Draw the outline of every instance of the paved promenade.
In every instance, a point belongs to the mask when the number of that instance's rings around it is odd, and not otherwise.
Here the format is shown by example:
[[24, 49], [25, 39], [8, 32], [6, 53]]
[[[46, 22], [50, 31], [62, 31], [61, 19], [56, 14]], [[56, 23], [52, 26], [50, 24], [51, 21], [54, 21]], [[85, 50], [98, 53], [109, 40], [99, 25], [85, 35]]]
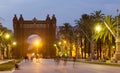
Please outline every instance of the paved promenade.
[[18, 70], [16, 70], [12, 73], [120, 73], [120, 67], [107, 66], [103, 65], [90, 64], [82, 63], [77, 62], [74, 66], [73, 63], [74, 62], [67, 62], [67, 63], [65, 66], [64, 63], [65, 62], [61, 61], [60, 64], [55, 63], [53, 60], [49, 59], [42, 59], [38, 61], [29, 62], [25, 62], [21, 63], [20, 69]]

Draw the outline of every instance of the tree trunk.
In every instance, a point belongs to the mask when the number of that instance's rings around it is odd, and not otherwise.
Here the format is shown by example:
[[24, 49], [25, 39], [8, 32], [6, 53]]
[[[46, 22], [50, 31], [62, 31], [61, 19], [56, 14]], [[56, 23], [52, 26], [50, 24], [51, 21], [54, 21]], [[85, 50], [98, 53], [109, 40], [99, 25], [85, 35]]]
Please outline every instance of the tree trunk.
[[85, 58], [86, 60], [86, 47], [87, 49], [86, 44], [86, 37], [85, 39], [84, 45], [85, 47], [84, 48]]
[[82, 45], [83, 47], [82, 37], [81, 35], [81, 57], [83, 60], [83, 48]]
[[100, 41], [100, 58], [101, 60], [102, 52], [101, 43], [101, 39]]

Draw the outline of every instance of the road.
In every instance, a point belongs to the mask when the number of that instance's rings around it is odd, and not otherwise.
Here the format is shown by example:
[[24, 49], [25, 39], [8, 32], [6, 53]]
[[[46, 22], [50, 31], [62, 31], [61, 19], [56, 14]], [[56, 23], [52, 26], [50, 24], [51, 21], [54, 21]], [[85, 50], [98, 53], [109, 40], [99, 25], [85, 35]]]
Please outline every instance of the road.
[[20, 68], [19, 70], [16, 70], [12, 73], [120, 73], [120, 67], [116, 67], [103, 65], [92, 64], [82, 63], [78, 62], [74, 64], [76, 65], [73, 65], [73, 62], [67, 62], [67, 63], [65, 66], [63, 61], [59, 61], [61, 62], [58, 64], [53, 61], [54, 60], [48, 59], [40, 59], [39, 61], [27, 62], [25, 62], [21, 63]]

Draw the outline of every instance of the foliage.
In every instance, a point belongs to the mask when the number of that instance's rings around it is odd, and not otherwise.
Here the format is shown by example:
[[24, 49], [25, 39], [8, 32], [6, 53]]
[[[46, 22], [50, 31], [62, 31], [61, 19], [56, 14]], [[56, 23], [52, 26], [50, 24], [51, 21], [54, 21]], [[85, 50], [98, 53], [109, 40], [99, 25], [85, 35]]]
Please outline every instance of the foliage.
[[[5, 71], [12, 70], [15, 66], [14, 65], [15, 63], [13, 59], [12, 61], [10, 61], [6, 63], [0, 64], [0, 71]], [[17, 61], [17, 63], [19, 63], [23, 60], [19, 59], [15, 61]]]
[[111, 33], [109, 29], [105, 26], [105, 22], [107, 24], [112, 31], [115, 36], [116, 36], [116, 23], [115, 19], [110, 16], [105, 16], [103, 20], [105, 21], [101, 22], [95, 23], [101, 25], [102, 27], [101, 26], [102, 30], [102, 31], [97, 32], [94, 34], [96, 42], [99, 38], [100, 39], [104, 41], [102, 42], [109, 42], [113, 43], [111, 42], [115, 40], [112, 38], [115, 38]]
[[[9, 50], [8, 45], [12, 45], [13, 39], [13, 34], [11, 30], [7, 29], [7, 28], [2, 26], [1, 24], [0, 26], [0, 49], [2, 53], [3, 57], [5, 57], [4, 54], [5, 48], [7, 50], [6, 53], [7, 51], [7, 56], [6, 56], [8, 59], [8, 48]], [[6, 35], [9, 35], [11, 37], [6, 38]]]
[[14, 61], [10, 61], [10, 62], [2, 64], [0, 64], [0, 71], [11, 70], [14, 68]]

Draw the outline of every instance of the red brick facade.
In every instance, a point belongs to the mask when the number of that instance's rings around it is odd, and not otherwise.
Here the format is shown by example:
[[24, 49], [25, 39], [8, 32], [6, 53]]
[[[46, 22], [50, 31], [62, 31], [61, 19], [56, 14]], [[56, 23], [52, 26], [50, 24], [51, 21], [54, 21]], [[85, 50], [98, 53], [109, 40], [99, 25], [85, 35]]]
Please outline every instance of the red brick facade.
[[19, 57], [25, 56], [27, 53], [28, 46], [26, 42], [27, 39], [30, 35], [35, 34], [39, 35], [41, 37], [44, 44], [43, 43], [42, 50], [43, 48], [42, 54], [45, 56], [54, 56], [55, 54], [55, 48], [53, 46], [56, 36], [56, 20], [57, 22], [55, 15], [53, 15], [51, 19], [48, 14], [45, 20], [38, 20], [35, 18], [32, 20], [24, 20], [23, 16], [21, 14], [19, 18], [15, 15], [14, 14], [13, 22], [14, 36], [17, 42], [17, 45], [15, 49], [16, 56]]

